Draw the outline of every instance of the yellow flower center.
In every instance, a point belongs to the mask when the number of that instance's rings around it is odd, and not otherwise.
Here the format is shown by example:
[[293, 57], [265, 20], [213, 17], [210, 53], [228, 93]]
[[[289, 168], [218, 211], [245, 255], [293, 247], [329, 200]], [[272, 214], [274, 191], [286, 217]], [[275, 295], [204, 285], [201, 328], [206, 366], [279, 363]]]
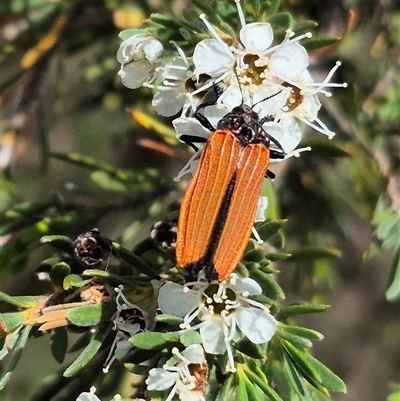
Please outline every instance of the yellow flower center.
[[218, 294], [219, 284], [210, 284], [204, 292], [203, 295], [203, 301], [206, 307], [215, 314], [219, 315], [224, 314], [229, 314], [232, 309], [232, 305], [236, 302], [236, 293], [227, 287], [223, 295]]
[[281, 84], [286, 87], [290, 88], [290, 93], [287, 100], [286, 104], [287, 112], [293, 111], [295, 109], [300, 105], [301, 105], [304, 99], [301, 89], [293, 85], [286, 82], [285, 82]]
[[246, 85], [252, 84], [257, 85], [261, 85], [266, 76], [268, 72], [268, 68], [266, 65], [262, 65], [257, 61], [260, 59], [258, 55], [252, 54], [246, 54], [243, 58], [243, 62], [247, 67], [243, 70], [238, 72], [241, 84]]

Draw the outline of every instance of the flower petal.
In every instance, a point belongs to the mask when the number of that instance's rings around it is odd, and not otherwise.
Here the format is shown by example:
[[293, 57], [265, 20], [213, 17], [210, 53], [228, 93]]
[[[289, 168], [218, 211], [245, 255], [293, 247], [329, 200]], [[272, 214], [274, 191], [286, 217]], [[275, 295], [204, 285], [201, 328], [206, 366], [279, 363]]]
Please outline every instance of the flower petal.
[[193, 56], [193, 62], [195, 65], [194, 75], [197, 76], [201, 74], [206, 74], [215, 77], [221, 75], [230, 69], [235, 59], [232, 54], [227, 45], [225, 46], [215, 39], [205, 39], [198, 43], [195, 48]]
[[242, 43], [246, 48], [246, 52], [251, 53], [260, 53], [267, 49], [271, 44], [273, 40], [273, 31], [271, 25], [268, 23], [262, 23], [257, 22], [253, 23], [247, 24], [240, 30], [240, 39]]
[[216, 128], [220, 120], [228, 114], [231, 110], [231, 108], [226, 106], [225, 104], [215, 104], [217, 105], [212, 105], [205, 108], [204, 112], [204, 116], [208, 119], [212, 126]]
[[258, 295], [262, 293], [262, 289], [260, 285], [254, 280], [250, 278], [246, 277], [246, 278], [241, 276], [236, 273], [232, 273], [230, 277], [230, 281], [229, 285], [231, 289], [237, 293], [242, 294], [246, 292], [250, 295]]
[[269, 63], [269, 67], [272, 74], [275, 72], [282, 77], [286, 77], [292, 79], [300, 76], [307, 68], [309, 63], [309, 59], [308, 54], [305, 48], [297, 43], [293, 43], [295, 44], [284, 45], [276, 50], [271, 57]]
[[207, 139], [210, 135], [210, 131], [209, 131], [197, 120], [195, 118], [179, 117], [180, 118], [174, 119], [172, 123], [177, 133], [177, 137], [179, 138], [184, 135], [189, 136], [203, 138]]
[[226, 351], [225, 337], [223, 327], [224, 324], [222, 320], [213, 319], [203, 322], [200, 328], [200, 334], [202, 338], [203, 347], [207, 353], [214, 354], [224, 354]]
[[90, 392], [84, 392], [80, 394], [76, 400], [77, 401], [102, 401], [93, 393], [95, 392], [95, 388], [93, 386], [90, 390]]
[[269, 341], [272, 337], [276, 331], [277, 323], [274, 317], [268, 312], [264, 310], [251, 307], [246, 308], [240, 308], [237, 313], [237, 322], [238, 326], [243, 333], [248, 337], [250, 341], [256, 344], [264, 343]]
[[259, 86], [253, 96], [253, 104], [259, 103], [254, 107], [254, 111], [262, 118], [270, 115], [274, 115], [286, 104], [287, 100], [287, 94], [278, 90], [280, 89], [274, 89], [268, 86]]
[[120, 75], [123, 85], [131, 89], [135, 89], [141, 86], [147, 79], [151, 68], [144, 60], [139, 60], [141, 61], [131, 62], [132, 63], [122, 65], [118, 75]]
[[154, 95], [152, 100], [152, 104], [155, 109], [157, 113], [163, 116], [168, 117], [172, 116], [176, 114], [181, 110], [185, 100], [185, 94], [182, 88], [164, 88], [157, 91]]
[[142, 34], [138, 34], [131, 37], [125, 40], [121, 43], [117, 52], [117, 59], [119, 63], [123, 64], [131, 59], [134, 53], [137, 46], [146, 39], [146, 35]]
[[258, 203], [256, 215], [254, 221], [257, 222], [261, 222], [265, 221], [265, 212], [268, 206], [268, 197], [264, 196], [260, 196]]
[[130, 342], [126, 340], [127, 341], [118, 341], [116, 345], [115, 353], [115, 357], [118, 359], [120, 359], [126, 355], [133, 346]]
[[318, 112], [321, 107], [321, 103], [316, 95], [311, 95], [313, 96], [307, 96], [304, 98], [301, 110], [305, 118], [306, 118], [311, 121], [314, 121], [317, 117]]
[[197, 364], [201, 364], [203, 363], [205, 358], [204, 356], [204, 352], [203, 347], [199, 344], [192, 344], [183, 351], [182, 350], [182, 355], [190, 361], [190, 363]]
[[179, 56], [175, 56], [167, 63], [166, 63], [162, 70], [162, 78], [164, 79], [176, 81], [182, 81], [182, 85], [186, 77], [188, 67], [187, 67], [186, 63], [188, 62]]
[[246, 88], [242, 88], [242, 92], [238, 86], [231, 84], [223, 93], [220, 98], [219, 101], [230, 110], [235, 107], [243, 103], [249, 105], [250, 105], [250, 97], [248, 92]]
[[169, 388], [175, 384], [179, 377], [179, 372], [170, 372], [165, 370], [161, 368], [154, 368], [149, 371], [149, 375], [146, 381], [148, 391], [158, 390], [156, 391], [162, 391]]
[[158, 59], [158, 54], [163, 50], [163, 46], [162, 45], [158, 40], [154, 39], [150, 39], [148, 40], [147, 40], [143, 47], [144, 52], [147, 60], [148, 60], [152, 63], [156, 62]]
[[294, 150], [300, 142], [302, 133], [299, 125], [297, 121], [294, 117], [290, 117], [286, 118], [282, 118], [280, 123], [269, 122], [264, 124], [263, 128], [275, 139], [280, 143], [284, 150], [288, 153]]
[[169, 314], [173, 314], [177, 316], [183, 317], [195, 307], [198, 304], [197, 295], [189, 292], [184, 292], [183, 289], [184, 287], [178, 284], [174, 283], [167, 283], [159, 289], [158, 303], [160, 308], [163, 313]]

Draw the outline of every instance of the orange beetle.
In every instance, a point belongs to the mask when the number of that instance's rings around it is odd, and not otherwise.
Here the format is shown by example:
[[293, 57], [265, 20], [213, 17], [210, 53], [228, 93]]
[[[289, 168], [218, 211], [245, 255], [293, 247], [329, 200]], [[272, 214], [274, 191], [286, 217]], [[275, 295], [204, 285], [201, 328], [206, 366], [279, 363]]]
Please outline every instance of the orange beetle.
[[[244, 252], [251, 234], [257, 209], [262, 183], [265, 176], [273, 178], [274, 174], [268, 170], [270, 158], [284, 158], [285, 153], [281, 145], [262, 128], [262, 124], [272, 118], [268, 117], [260, 121], [258, 115], [249, 106], [243, 105], [236, 107], [218, 122], [216, 131], [199, 110], [213, 103], [204, 103], [197, 108], [195, 116], [205, 127], [214, 132], [207, 141], [201, 154], [196, 172], [184, 196], [179, 215], [176, 250], [177, 263], [179, 267], [185, 269], [191, 274], [197, 274], [203, 269], [209, 281], [217, 280], [223, 281], [234, 271]], [[192, 145], [194, 138], [186, 136], [181, 139]], [[277, 149], [270, 149], [270, 142], [276, 143]]]

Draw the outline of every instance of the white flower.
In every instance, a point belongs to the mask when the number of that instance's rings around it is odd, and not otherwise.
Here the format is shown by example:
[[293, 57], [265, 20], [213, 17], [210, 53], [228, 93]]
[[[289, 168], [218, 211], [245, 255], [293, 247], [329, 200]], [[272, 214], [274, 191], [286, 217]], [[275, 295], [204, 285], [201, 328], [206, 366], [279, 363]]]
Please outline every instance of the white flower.
[[172, 387], [171, 391], [165, 401], [170, 401], [176, 393], [181, 400], [190, 401], [205, 401], [204, 395], [207, 372], [207, 364], [204, 355], [203, 348], [198, 344], [193, 344], [180, 353], [176, 347], [172, 351], [175, 357], [170, 359], [175, 362], [172, 364], [166, 364], [161, 368], [154, 368], [149, 371], [149, 376], [146, 381], [148, 391], [163, 391]]
[[[77, 401], [102, 401], [94, 394], [96, 391], [96, 387], [92, 386], [89, 393], [88, 392], [84, 392], [80, 394], [76, 400]], [[120, 401], [122, 397], [118, 394], [117, 394], [109, 401]], [[141, 399], [136, 399], [134, 400], [141, 401], [145, 401]]]
[[185, 85], [188, 66], [187, 60], [179, 56], [173, 58], [163, 66], [158, 68], [157, 73], [157, 80], [161, 81], [163, 85], [157, 85], [145, 84], [144, 86], [152, 87], [157, 89], [152, 101], [152, 105], [159, 114], [167, 117], [172, 116], [179, 112], [182, 108], [186, 99]]
[[198, 77], [199, 75], [204, 74], [208, 75], [214, 78], [219, 77], [227, 73], [230, 69], [234, 67], [235, 62], [235, 58], [227, 45], [218, 37], [215, 39], [204, 39], [196, 45], [193, 55], [193, 62], [195, 66], [194, 75]]
[[330, 80], [341, 64], [340, 62], [336, 62], [335, 66], [331, 69], [322, 83], [314, 83], [309, 71], [304, 71], [300, 76], [295, 79], [288, 79], [280, 85], [282, 90], [288, 93], [287, 104], [277, 113], [276, 118], [283, 120], [287, 118], [296, 117], [314, 129], [326, 135], [330, 138], [334, 137], [334, 132], [330, 131], [325, 125], [317, 116], [321, 104], [317, 96], [319, 93], [323, 94], [327, 97], [331, 97], [331, 93], [326, 90], [327, 87], [347, 87], [346, 83], [340, 84], [334, 83], [330, 83]]
[[179, 55], [175, 56], [168, 60], [163, 60], [155, 70], [154, 79], [146, 82], [142, 85], [156, 90], [152, 101], [152, 105], [159, 114], [168, 117], [177, 114], [183, 107], [187, 99], [185, 86], [189, 67], [189, 63], [184, 53], [175, 42], [171, 41], [171, 42], [175, 47]]
[[[304, 149], [296, 149], [301, 139], [301, 130], [299, 125], [295, 118], [291, 118], [287, 118], [283, 120], [278, 123], [274, 122], [268, 122], [263, 125], [263, 127], [269, 135], [275, 139], [280, 143], [286, 154], [284, 159], [286, 159], [294, 155], [298, 152]], [[271, 159], [270, 162], [278, 162], [283, 159]]]
[[[255, 222], [261, 222], [265, 221], [266, 218], [265, 213], [268, 206], [268, 198], [265, 196], [260, 196], [257, 207], [256, 215], [254, 221]], [[252, 232], [258, 243], [262, 245], [263, 241], [258, 233], [258, 232], [254, 226], [252, 228]]]
[[94, 394], [96, 391], [96, 389], [93, 385], [90, 389], [90, 392], [84, 392], [80, 394], [76, 400], [77, 401], [102, 401]]
[[145, 312], [135, 304], [130, 303], [122, 292], [123, 287], [122, 285], [114, 289], [117, 293], [116, 301], [117, 307], [117, 311], [113, 318], [113, 330], [117, 331], [108, 356], [104, 364], [103, 372], [107, 373], [111, 365], [115, 359], [120, 359], [126, 355], [132, 347], [132, 345], [129, 341], [130, 337], [138, 333], [146, 330], [148, 323], [148, 317], [146, 312]]
[[163, 50], [163, 46], [158, 40], [151, 36], [143, 34], [138, 34], [127, 39], [122, 42], [117, 53], [117, 60], [120, 62], [121, 66], [119, 73], [122, 82], [127, 88], [136, 89], [151, 78], [151, 74], [154, 73], [156, 67], [160, 64], [161, 60], [158, 58], [158, 54]]
[[[158, 301], [161, 312], [184, 317], [184, 323], [180, 326], [185, 330], [199, 330], [205, 351], [210, 354], [228, 354], [228, 360], [227, 371], [236, 371], [232, 350], [230, 344], [234, 337], [239, 335], [237, 328], [255, 344], [265, 343], [269, 341], [275, 332], [277, 323], [266, 306], [247, 297], [261, 294], [262, 290], [258, 283], [250, 278], [244, 278], [232, 272], [229, 278], [221, 283], [212, 283], [200, 278], [198, 282], [188, 283], [183, 286], [175, 283], [167, 283], [160, 289]], [[200, 323], [190, 326], [195, 319], [199, 319]]]
[[[195, 66], [194, 74], [197, 78], [202, 74], [207, 74], [212, 78], [204, 85], [195, 90], [191, 95], [195, 95], [209, 88], [215, 83], [222, 82], [227, 87], [218, 99], [217, 103], [223, 104], [230, 110], [241, 103], [254, 107], [254, 111], [262, 118], [272, 115], [276, 122], [292, 117], [298, 118], [314, 129], [326, 135], [330, 138], [334, 135], [317, 116], [321, 105], [316, 95], [322, 93], [331, 96], [324, 88], [329, 87], [346, 87], [346, 84], [328, 83], [340, 62], [331, 71], [322, 83], [314, 83], [307, 69], [309, 64], [309, 57], [305, 48], [299, 44], [300, 40], [311, 37], [311, 32], [294, 38], [294, 32], [288, 30], [284, 39], [280, 44], [271, 47], [274, 39], [272, 27], [269, 23], [257, 22], [246, 24], [243, 11], [240, 5], [240, 0], [236, 0], [238, 12], [242, 27], [239, 33], [238, 44], [234, 47], [229, 47], [218, 35], [204, 15], [200, 16], [212, 35], [214, 39], [205, 39], [196, 45], [193, 56], [193, 62]], [[290, 135], [290, 131], [285, 130], [285, 134]], [[291, 146], [290, 151], [295, 149]]]
[[[233, 49], [223, 42], [209, 22], [201, 15], [200, 17], [208, 28], [214, 39], [205, 39], [196, 45], [193, 56], [193, 62], [195, 66], [194, 76], [206, 74], [213, 78], [213, 82], [223, 81], [227, 88], [218, 101], [231, 107], [243, 103], [250, 106], [274, 93], [280, 93], [278, 86], [281, 81], [287, 79], [294, 79], [302, 74], [307, 69], [309, 61], [307, 51], [298, 43], [302, 38], [311, 36], [308, 34], [291, 39], [294, 33], [288, 30], [285, 38], [281, 44], [271, 48], [273, 40], [273, 30], [269, 23], [258, 22], [246, 24], [240, 2], [236, 1], [238, 12], [242, 27], [239, 33], [240, 43]], [[260, 104], [258, 113], [262, 116], [273, 114], [277, 107], [282, 108], [286, 103], [288, 93], [283, 92], [272, 102], [267, 101]], [[203, 87], [198, 89], [193, 93], [197, 93], [212, 85], [208, 83]]]
[[268, 198], [265, 196], [260, 196], [257, 209], [256, 215], [254, 221], [257, 222], [261, 222], [265, 220], [265, 212], [268, 206]]

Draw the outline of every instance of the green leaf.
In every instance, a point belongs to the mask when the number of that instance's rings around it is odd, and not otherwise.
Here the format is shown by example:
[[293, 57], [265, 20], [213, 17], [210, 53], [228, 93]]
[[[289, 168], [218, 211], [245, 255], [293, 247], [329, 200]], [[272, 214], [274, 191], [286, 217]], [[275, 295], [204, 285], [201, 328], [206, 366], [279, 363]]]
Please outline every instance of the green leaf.
[[259, 359], [264, 359], [265, 357], [265, 353], [263, 347], [250, 341], [247, 337], [244, 337], [243, 339], [236, 343], [234, 345], [235, 348], [246, 355], [252, 358]]
[[0, 337], [3, 337], [10, 333], [19, 326], [22, 326], [23, 322], [29, 317], [29, 312], [27, 311], [23, 311], [19, 312], [12, 312], [0, 314]]
[[323, 339], [324, 337], [322, 334], [314, 330], [307, 328], [295, 326], [292, 326], [281, 323], [279, 323], [279, 329], [292, 334], [311, 340], [315, 340], [319, 341]]
[[5, 293], [0, 291], [0, 301], [17, 307], [26, 309], [28, 308], [37, 307], [39, 303], [43, 302], [49, 297], [41, 295], [37, 296], [11, 296]]
[[215, 401], [225, 401], [229, 399], [229, 395], [231, 391], [232, 384], [234, 377], [233, 373], [228, 375], [224, 376], [225, 379], [220, 386], [220, 389], [216, 398]]
[[[62, 376], [62, 372], [58, 371], [49, 374], [41, 380], [39, 385], [35, 387], [34, 393], [29, 395], [29, 401], [36, 401], [51, 400], [60, 390], [66, 383], [68, 379], [67, 379]], [[64, 400], [68, 400], [68, 395], [64, 396]]]
[[392, 205], [387, 205], [387, 200], [384, 198], [380, 198], [378, 202], [375, 209], [374, 214], [372, 221], [376, 227], [375, 234], [380, 242], [383, 249], [400, 249], [400, 213], [394, 209]]
[[205, 14], [208, 18], [209, 19], [213, 17], [217, 17], [215, 11], [211, 6], [206, 3], [209, 3], [201, 0], [192, 0], [191, 3]]
[[112, 304], [98, 304], [94, 305], [87, 305], [73, 308], [68, 311], [65, 317], [73, 324], [80, 327], [90, 327], [95, 326], [104, 321], [110, 320], [112, 316], [115, 311]]
[[112, 177], [108, 172], [102, 171], [96, 171], [92, 172], [90, 176], [92, 181], [100, 188], [107, 191], [118, 193], [123, 193], [128, 192], [127, 184], [122, 182], [114, 177]]
[[297, 35], [299, 35], [310, 31], [313, 30], [318, 27], [318, 23], [315, 21], [308, 20], [304, 21], [297, 21], [294, 23], [293, 30], [296, 34]]
[[13, 13], [18, 14], [27, 12], [32, 10], [36, 10], [43, 9], [39, 11], [42, 11], [48, 4], [48, 0], [14, 0], [10, 1], [4, 1], [2, 5], [2, 13]]
[[302, 379], [296, 369], [291, 360], [285, 352], [282, 353], [283, 360], [284, 372], [286, 375], [300, 400], [301, 401], [313, 401], [312, 398], [304, 384]]
[[[377, 204], [375, 212], [372, 220], [373, 224], [377, 226], [376, 234], [379, 240], [383, 241], [389, 236], [393, 234], [398, 234], [400, 230], [400, 213], [391, 206], [386, 206], [384, 200], [385, 199], [380, 199]], [[400, 242], [398, 235], [395, 236]]]
[[325, 311], [329, 309], [331, 305], [325, 305], [321, 304], [317, 305], [309, 304], [295, 304], [297, 305], [293, 305], [281, 308], [279, 311], [277, 318], [280, 319], [291, 316], [313, 313], [320, 313]]
[[1, 371], [2, 375], [0, 379], [0, 391], [3, 389], [9, 380], [17, 364], [19, 359], [28, 339], [32, 327], [27, 326], [12, 334], [12, 336], [16, 336], [13, 341], [14, 345], [12, 349], [10, 358], [6, 367]]
[[[226, 23], [222, 20], [218, 21], [216, 21], [217, 24], [221, 30], [227, 34], [232, 37], [235, 37], [237, 33], [235, 29], [233, 29], [230, 25]], [[219, 15], [215, 13], [214, 13], [214, 15]]]
[[49, 244], [56, 248], [69, 254], [69, 255], [73, 255], [74, 253], [74, 241], [73, 241], [68, 237], [61, 235], [46, 235], [41, 238], [40, 241], [43, 244]]
[[398, 383], [391, 383], [390, 386], [391, 394], [388, 396], [386, 401], [399, 401], [400, 399], [400, 384]]
[[306, 49], [308, 51], [316, 50], [322, 48], [336, 44], [341, 41], [341, 37], [327, 37], [323, 38], [320, 38], [310, 39], [302, 41], [302, 44]]
[[63, 288], [63, 283], [65, 278], [70, 274], [71, 270], [70, 266], [67, 263], [63, 262], [59, 262], [52, 266], [51, 270], [50, 271], [50, 278], [52, 283], [56, 288], [58, 290], [62, 290]]
[[147, 31], [143, 29], [127, 29], [122, 31], [117, 35], [123, 40], [123, 41], [133, 36], [142, 34], [147, 35], [149, 34], [148, 31]]
[[254, 385], [253, 384], [247, 377], [243, 372], [241, 369], [240, 372], [243, 376], [243, 380], [246, 386], [247, 393], [249, 401], [262, 401], [262, 400]]
[[158, 350], [166, 348], [170, 348], [180, 344], [180, 334], [176, 333], [147, 332], [143, 332], [132, 336], [129, 340], [135, 347], [146, 350]]
[[180, 336], [180, 342], [186, 347], [187, 347], [193, 344], [202, 344], [202, 339], [200, 333], [197, 331], [188, 331]]
[[285, 260], [289, 258], [290, 258], [291, 254], [289, 253], [266, 253], [265, 256], [265, 258], [271, 261], [278, 261]]
[[49, 272], [52, 266], [57, 263], [61, 262], [61, 258], [58, 256], [54, 256], [40, 262], [37, 267], [35, 271], [36, 273], [41, 272]]
[[286, 350], [295, 364], [303, 371], [304, 376], [307, 380], [312, 379], [316, 381], [329, 391], [340, 392], [346, 392], [346, 386], [342, 380], [322, 363], [309, 354], [300, 350], [287, 341], [283, 340], [282, 342]]
[[50, 337], [50, 346], [52, 354], [56, 361], [61, 364], [64, 360], [67, 351], [68, 345], [68, 336], [65, 327], [60, 327], [52, 330]]
[[215, 10], [215, 13], [223, 20], [229, 19], [231, 18], [236, 19], [237, 17], [237, 9], [235, 6], [228, 2], [224, 1], [214, 1], [212, 5]]
[[11, 219], [18, 219], [24, 217], [28, 217], [32, 218], [36, 214], [40, 214], [46, 211], [50, 207], [54, 206], [54, 200], [49, 201], [39, 202], [24, 202], [17, 205], [6, 211], [5, 216]]
[[276, 14], [281, 5], [281, 0], [275, 0], [265, 1], [265, 0], [260, 2], [260, 10], [265, 12], [267, 16], [268, 15], [272, 15]]
[[151, 368], [147, 366], [140, 365], [126, 362], [125, 364], [124, 362], [124, 367], [131, 373], [136, 374], [142, 376], [147, 376], [149, 371]]
[[99, 163], [93, 158], [74, 153], [69, 154], [57, 153], [50, 153], [52, 157], [96, 171], [104, 171], [111, 177], [124, 183], [128, 183], [135, 186], [137, 190], [139, 189], [150, 188], [152, 183], [158, 181], [159, 173], [155, 170], [147, 169], [143, 169], [139, 171], [117, 169], [110, 165], [103, 163]]
[[294, 20], [291, 14], [286, 12], [281, 12], [271, 16], [268, 20], [268, 21], [272, 26], [274, 31], [274, 35], [278, 35], [283, 33], [288, 29], [292, 29], [294, 24]]
[[397, 302], [400, 298], [400, 248], [395, 254], [390, 275], [388, 287], [385, 294], [386, 298], [389, 302]]
[[96, 355], [105, 339], [111, 330], [111, 325], [107, 328], [99, 331], [96, 335], [90, 342], [87, 346], [74, 362], [67, 368], [63, 374], [64, 377], [72, 377], [77, 373], [93, 359]]
[[261, 238], [265, 241], [277, 233], [280, 229], [282, 227], [286, 224], [287, 220], [280, 220], [270, 221], [266, 221], [259, 223], [255, 223], [255, 227]]
[[180, 21], [178, 21], [175, 19], [165, 15], [157, 13], [153, 13], [150, 18], [151, 22], [162, 26], [171, 30], [171, 31], [175, 31], [179, 29], [182, 25]]
[[242, 369], [238, 369], [236, 372], [235, 376], [236, 386], [235, 399], [238, 401], [248, 401], [248, 397], [247, 393], [246, 384], [244, 378], [245, 375]]
[[66, 276], [63, 281], [63, 288], [64, 290], [68, 290], [81, 287], [88, 281], [86, 280], [82, 280], [82, 277], [76, 274], [70, 274]]
[[262, 261], [265, 257], [265, 251], [260, 247], [258, 248], [257, 248], [245, 253], [243, 257], [243, 262], [254, 262], [256, 263]]
[[115, 287], [121, 284], [128, 288], [135, 287], [138, 283], [141, 287], [147, 284], [150, 285], [149, 280], [145, 278], [140, 278], [136, 276], [122, 276], [108, 272], [108, 271], [97, 269], [87, 269], [82, 272], [82, 277], [95, 277], [101, 279], [102, 283], [107, 283]]
[[140, 257], [133, 253], [128, 250], [117, 243], [113, 243], [113, 249], [118, 256], [119, 257], [131, 265], [136, 269], [142, 273], [152, 278], [160, 279], [159, 275], [151, 269], [151, 267], [146, 264]]
[[306, 260], [313, 260], [321, 258], [340, 258], [341, 255], [339, 250], [329, 248], [313, 246], [303, 247], [297, 250], [291, 251], [291, 255], [289, 258], [290, 261], [295, 260], [295, 261]]
[[129, 352], [125, 357], [121, 358], [121, 362], [124, 363], [128, 363], [139, 364], [144, 362], [156, 356], [159, 352], [159, 350], [148, 350], [136, 348]]
[[286, 297], [282, 289], [274, 279], [271, 275], [265, 273], [258, 269], [249, 269], [250, 277], [257, 281], [263, 290], [263, 294], [270, 298], [274, 300], [282, 300]]
[[268, 384], [268, 380], [264, 375], [264, 379], [261, 378], [250, 370], [247, 366], [244, 366], [244, 370], [246, 375], [250, 381], [258, 386], [264, 394], [265, 394], [273, 401], [284, 401]]
[[[12, 348], [13, 344], [10, 343], [12, 342], [8, 342], [6, 345], [5, 338], [6, 337], [0, 337], [0, 361], [3, 360], [6, 355], [8, 355], [10, 349]], [[12, 338], [14, 337], [10, 336], [12, 340]]]
[[281, 338], [286, 340], [295, 345], [299, 347], [302, 347], [311, 348], [313, 344], [310, 340], [286, 331], [282, 330], [278, 330], [276, 334], [278, 336]]
[[162, 315], [157, 315], [155, 319], [156, 322], [165, 323], [172, 326], [177, 326], [182, 323], [183, 323], [183, 319], [184, 318], [169, 314], [160, 314]]

